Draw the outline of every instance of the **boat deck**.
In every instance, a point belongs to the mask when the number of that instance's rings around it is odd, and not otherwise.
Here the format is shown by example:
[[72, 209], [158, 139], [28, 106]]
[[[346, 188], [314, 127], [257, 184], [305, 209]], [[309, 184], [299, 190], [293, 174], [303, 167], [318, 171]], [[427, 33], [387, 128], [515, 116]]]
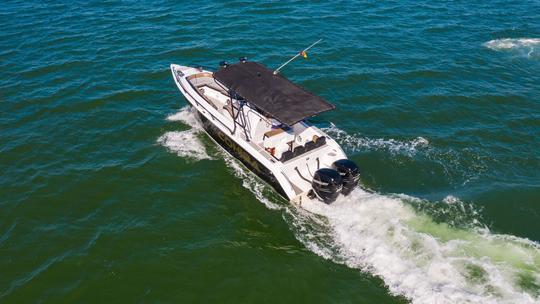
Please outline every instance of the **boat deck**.
[[[252, 102], [232, 93], [221, 83], [214, 78], [211, 72], [189, 67], [173, 66], [172, 70], [176, 81], [181, 90], [199, 112], [220, 129], [224, 136], [233, 140], [238, 147], [242, 149], [271, 172], [269, 181], [278, 182], [291, 201], [301, 201], [312, 188], [312, 182], [315, 172], [322, 168], [330, 168], [335, 160], [346, 158], [339, 145], [322, 131], [303, 120], [296, 122], [289, 126], [283, 125], [279, 121], [255, 106]], [[234, 153], [239, 149], [234, 148]]]
[[[277, 161], [286, 162], [315, 149], [325, 144], [324, 136], [303, 122], [300, 122], [289, 128], [272, 127], [271, 119], [263, 116], [256, 111], [249, 110], [248, 115], [248, 119], [243, 122], [249, 130], [249, 140], [240, 132], [242, 138], [250, 142], [252, 146], [266, 158], [270, 160], [274, 163]], [[231, 99], [225, 87], [213, 78], [213, 74], [209, 72], [200, 72], [187, 77], [187, 79], [203, 98], [215, 109], [222, 114], [224, 119], [230, 120], [238, 103], [236, 99]]]

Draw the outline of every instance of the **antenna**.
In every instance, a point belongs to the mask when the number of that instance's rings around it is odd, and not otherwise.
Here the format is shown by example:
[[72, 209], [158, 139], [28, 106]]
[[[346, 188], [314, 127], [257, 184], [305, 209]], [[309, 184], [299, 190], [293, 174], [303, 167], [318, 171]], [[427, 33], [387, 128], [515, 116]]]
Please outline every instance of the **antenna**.
[[319, 40], [312, 44], [308, 47], [300, 52], [290, 59], [283, 64], [274, 71], [273, 74], [276, 75], [278, 74], [280, 69], [281, 69], [285, 66], [291, 62], [299, 56], [305, 54], [305, 52], [323, 40], [321, 39], [319, 39]]

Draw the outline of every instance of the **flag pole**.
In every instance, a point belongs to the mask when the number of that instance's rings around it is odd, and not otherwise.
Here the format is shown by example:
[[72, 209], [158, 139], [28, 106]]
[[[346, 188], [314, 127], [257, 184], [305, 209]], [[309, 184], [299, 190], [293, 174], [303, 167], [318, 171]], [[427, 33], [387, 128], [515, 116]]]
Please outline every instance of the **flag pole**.
[[319, 40], [315, 42], [305, 49], [298, 53], [293, 57], [276, 69], [273, 73], [274, 75], [278, 74], [280, 69], [281, 69], [302, 54], [317, 44], [323, 40], [321, 39], [319, 39]]

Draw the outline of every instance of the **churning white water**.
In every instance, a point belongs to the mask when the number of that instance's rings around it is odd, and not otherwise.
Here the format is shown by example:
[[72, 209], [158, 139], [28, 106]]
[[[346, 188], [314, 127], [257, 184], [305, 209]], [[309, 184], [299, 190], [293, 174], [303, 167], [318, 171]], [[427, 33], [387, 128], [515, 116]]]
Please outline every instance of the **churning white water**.
[[[529, 240], [508, 235], [492, 234], [485, 228], [455, 228], [444, 222], [436, 222], [427, 215], [414, 209], [414, 203], [420, 199], [398, 195], [385, 195], [357, 189], [347, 197], [342, 197], [330, 206], [318, 201], [311, 201], [303, 204], [302, 208], [312, 214], [324, 217], [327, 221], [326, 232], [332, 240], [332, 244], [311, 244], [318, 241], [302, 235], [297, 237], [322, 256], [381, 277], [392, 293], [406, 296], [416, 303], [538, 303], [540, 288], [540, 245]], [[455, 197], [445, 199], [452, 204], [464, 204]], [[311, 216], [296, 217], [305, 221]]]

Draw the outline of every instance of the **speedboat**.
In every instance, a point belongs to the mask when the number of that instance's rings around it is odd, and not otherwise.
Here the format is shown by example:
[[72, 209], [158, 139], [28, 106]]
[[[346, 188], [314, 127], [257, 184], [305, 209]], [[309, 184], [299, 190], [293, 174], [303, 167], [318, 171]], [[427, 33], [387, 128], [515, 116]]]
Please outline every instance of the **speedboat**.
[[198, 67], [191, 67], [172, 64], [170, 68], [175, 82], [180, 91], [194, 109], [202, 123], [204, 130], [217, 143], [254, 173], [274, 188], [279, 194], [292, 203], [300, 204], [307, 199], [318, 199], [327, 203], [335, 201], [339, 195], [347, 195], [357, 186], [360, 174], [357, 165], [348, 159], [338, 143], [320, 129], [309, 123], [306, 119], [326, 111], [334, 109], [334, 105], [293, 83], [281, 75], [259, 63], [240, 58], [239, 62], [231, 64], [222, 61], [216, 72]]

